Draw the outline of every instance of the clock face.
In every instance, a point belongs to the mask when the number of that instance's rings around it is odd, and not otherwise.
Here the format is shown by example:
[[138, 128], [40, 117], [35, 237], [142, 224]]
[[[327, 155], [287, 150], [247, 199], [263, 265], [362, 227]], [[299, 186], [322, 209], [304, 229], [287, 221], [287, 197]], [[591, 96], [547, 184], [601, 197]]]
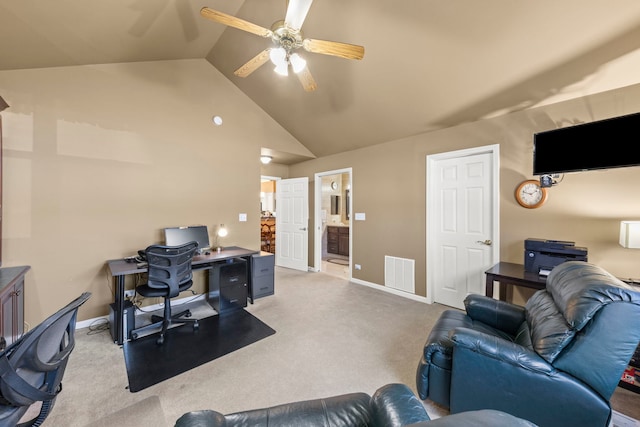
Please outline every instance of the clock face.
[[540, 187], [539, 181], [535, 180], [525, 180], [517, 188], [515, 194], [516, 199], [520, 205], [526, 208], [537, 208], [543, 205], [547, 197], [547, 189]]

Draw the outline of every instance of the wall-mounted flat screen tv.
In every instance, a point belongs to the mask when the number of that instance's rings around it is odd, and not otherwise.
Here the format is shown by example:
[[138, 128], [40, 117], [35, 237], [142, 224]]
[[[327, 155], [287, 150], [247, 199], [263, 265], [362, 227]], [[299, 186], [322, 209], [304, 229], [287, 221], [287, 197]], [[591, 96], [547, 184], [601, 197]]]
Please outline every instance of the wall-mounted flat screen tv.
[[634, 166], [640, 166], [640, 113], [627, 115], [558, 129], [535, 133], [533, 141], [533, 175], [546, 175], [563, 173]]

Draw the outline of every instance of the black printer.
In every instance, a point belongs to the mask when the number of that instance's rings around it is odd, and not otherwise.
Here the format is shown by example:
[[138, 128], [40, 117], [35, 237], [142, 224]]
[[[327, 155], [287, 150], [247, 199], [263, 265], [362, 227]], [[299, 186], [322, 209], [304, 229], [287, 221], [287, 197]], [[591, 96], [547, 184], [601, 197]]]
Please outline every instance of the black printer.
[[556, 266], [566, 261], [587, 261], [587, 247], [576, 247], [574, 242], [566, 241], [537, 239], [533, 238], [527, 238], [524, 243], [525, 248], [524, 255], [524, 259], [525, 271], [537, 273], [541, 275], [548, 275], [551, 270]]

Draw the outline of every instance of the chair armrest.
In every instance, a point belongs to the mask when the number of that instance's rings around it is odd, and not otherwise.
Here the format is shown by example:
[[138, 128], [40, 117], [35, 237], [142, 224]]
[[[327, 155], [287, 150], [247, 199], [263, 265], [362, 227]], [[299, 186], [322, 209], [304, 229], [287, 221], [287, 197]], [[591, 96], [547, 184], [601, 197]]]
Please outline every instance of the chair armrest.
[[194, 411], [183, 414], [175, 423], [175, 427], [222, 427], [226, 426], [226, 421], [224, 415], [218, 412], [211, 410], [202, 410], [200, 411]]
[[486, 334], [482, 332], [466, 328], [456, 328], [450, 332], [450, 338], [454, 345], [454, 358], [456, 347], [465, 348], [477, 354], [481, 357], [488, 357], [492, 359], [499, 360], [519, 368], [544, 374], [552, 374], [556, 369], [533, 351], [520, 345], [499, 337]]
[[404, 426], [410, 424], [430, 420], [430, 419], [422, 403], [406, 385], [402, 384], [387, 384], [376, 391], [371, 399], [371, 403], [373, 415], [373, 421], [375, 426], [386, 427]]
[[513, 335], [515, 335], [519, 327], [525, 320], [525, 311], [524, 307], [512, 304], [505, 301], [496, 300], [486, 296], [478, 294], [469, 294], [464, 301], [466, 311], [468, 316], [472, 319], [486, 324], [490, 326]]

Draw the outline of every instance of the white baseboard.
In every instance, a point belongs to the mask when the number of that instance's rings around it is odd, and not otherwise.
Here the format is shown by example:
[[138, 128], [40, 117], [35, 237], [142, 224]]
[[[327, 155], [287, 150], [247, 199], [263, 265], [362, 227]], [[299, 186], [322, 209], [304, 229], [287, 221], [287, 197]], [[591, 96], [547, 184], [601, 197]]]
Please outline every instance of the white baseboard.
[[[390, 288], [374, 283], [352, 278], [350, 281], [356, 284], [387, 292], [399, 296], [423, 303], [430, 304], [426, 297], [424, 297]], [[80, 329], [87, 328], [98, 323], [98, 322], [103, 321], [108, 322], [108, 315], [98, 317], [77, 322], [76, 325], [76, 329]], [[172, 300], [177, 304], [204, 299], [207, 296], [204, 294], [200, 294], [197, 296], [191, 296], [179, 299]], [[145, 310], [152, 311], [162, 308], [163, 303], [143, 307]], [[628, 426], [622, 425], [619, 427], [626, 427]], [[310, 266], [309, 271], [313, 271]]]
[[399, 296], [420, 302], [430, 304], [426, 297], [424, 297], [406, 292], [394, 289], [381, 285], [374, 283], [352, 278], [350, 281], [357, 284], [369, 287], [386, 292]]
[[[97, 324], [103, 320], [108, 323], [108, 315], [103, 316], [76, 322], [76, 330], [90, 327]], [[203, 300], [206, 298], [206, 294], [198, 294], [199, 295], [195, 296], [194, 295], [178, 299], [172, 299], [172, 308], [175, 303], [176, 306], [181, 304], [190, 302]], [[163, 308], [163, 303], [153, 304], [155, 305], [144, 306], [144, 311], [154, 311]], [[137, 315], [141, 313], [135, 314]]]

